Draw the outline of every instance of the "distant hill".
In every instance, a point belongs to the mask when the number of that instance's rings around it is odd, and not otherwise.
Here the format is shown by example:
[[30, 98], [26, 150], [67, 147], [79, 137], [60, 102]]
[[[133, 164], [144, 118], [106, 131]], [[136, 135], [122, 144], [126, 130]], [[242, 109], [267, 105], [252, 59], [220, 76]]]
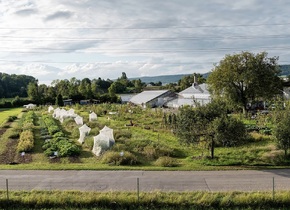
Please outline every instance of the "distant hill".
[[[177, 83], [180, 79], [186, 76], [191, 75], [189, 74], [182, 74], [178, 75], [167, 75], [153, 76], [149, 76], [133, 78], [128, 78], [131, 80], [141, 79], [142, 82], [149, 83], [151, 82], [156, 83], [160, 81], [163, 84], [173, 83]], [[202, 74], [206, 79], [209, 73], [204, 73], [206, 74]]]
[[280, 65], [281, 72], [280, 75], [285, 75], [286, 76], [290, 75], [290, 65]]
[[[182, 77], [190, 75], [191, 74], [180, 74], [178, 75], [167, 75], [151, 76], [139, 77], [133, 78], [129, 78], [129, 80], [132, 80], [141, 79], [141, 81], [147, 83], [147, 84], [151, 82], [157, 83], [157, 82], [161, 81], [163, 85], [164, 84], [173, 83], [177, 83]], [[290, 75], [290, 65], [280, 65], [281, 72], [280, 75]], [[211, 72], [207, 72], [207, 73], [202, 74], [204, 78], [207, 78], [210, 73]]]

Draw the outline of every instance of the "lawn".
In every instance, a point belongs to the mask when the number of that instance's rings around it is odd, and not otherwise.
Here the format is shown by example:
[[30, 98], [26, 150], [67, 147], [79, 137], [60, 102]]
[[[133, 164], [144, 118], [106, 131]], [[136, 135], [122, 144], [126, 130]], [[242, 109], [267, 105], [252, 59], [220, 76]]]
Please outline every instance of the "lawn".
[[10, 109], [0, 109], [0, 126], [4, 125], [2, 124], [6, 122], [9, 116], [17, 116], [21, 113], [22, 109], [23, 108], [14, 108]]

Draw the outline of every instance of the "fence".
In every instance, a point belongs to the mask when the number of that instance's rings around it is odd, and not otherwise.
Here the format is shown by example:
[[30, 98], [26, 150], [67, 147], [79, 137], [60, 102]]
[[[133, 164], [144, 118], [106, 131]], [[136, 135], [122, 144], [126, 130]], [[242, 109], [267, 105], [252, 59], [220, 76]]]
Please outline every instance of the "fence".
[[54, 190], [104, 191], [130, 191], [135, 192], [170, 191], [180, 192], [189, 191], [206, 191], [211, 192], [234, 191], [272, 191], [274, 196], [276, 190], [290, 190], [290, 169], [283, 170], [253, 171], [162, 171], [74, 171], [44, 171], [40, 170], [33, 171], [25, 170], [21, 171], [15, 170], [10, 171], [0, 170], [0, 190], [6, 190], [7, 192], [11, 190], [23, 190], [27, 191], [36, 190], [45, 190], [49, 191]]

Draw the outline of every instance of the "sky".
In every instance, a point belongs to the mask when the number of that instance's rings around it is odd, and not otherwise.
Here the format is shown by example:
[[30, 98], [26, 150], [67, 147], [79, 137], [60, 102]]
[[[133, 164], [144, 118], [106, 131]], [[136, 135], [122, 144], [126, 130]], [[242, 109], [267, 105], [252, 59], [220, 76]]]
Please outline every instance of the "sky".
[[50, 85], [52, 81], [74, 78], [78, 79], [89, 78], [115, 79], [120, 77], [124, 71], [128, 78], [147, 76], [201, 73], [206, 73], [212, 70], [216, 64], [228, 54], [234, 54], [249, 51], [255, 53], [266, 51], [269, 57], [279, 57], [279, 64], [290, 64], [290, 5], [288, 0], [245, 0], [241, 1], [223, 0], [102, 0], [0, 0], [0, 72], [11, 74], [23, 74], [33, 76], [42, 84]]

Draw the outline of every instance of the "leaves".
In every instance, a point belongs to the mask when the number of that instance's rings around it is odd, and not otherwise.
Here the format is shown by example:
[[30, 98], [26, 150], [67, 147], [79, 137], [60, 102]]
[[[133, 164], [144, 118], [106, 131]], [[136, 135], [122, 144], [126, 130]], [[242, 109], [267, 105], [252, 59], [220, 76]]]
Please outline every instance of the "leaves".
[[209, 76], [207, 81], [210, 90], [214, 96], [222, 96], [227, 99], [228, 104], [242, 108], [245, 110], [248, 103], [258, 99], [269, 99], [278, 94], [282, 84], [278, 76], [279, 72], [279, 69], [277, 64], [278, 58], [274, 57], [269, 59], [266, 52], [255, 54], [248, 52], [243, 52], [239, 54], [228, 55], [216, 65], [212, 72]]

